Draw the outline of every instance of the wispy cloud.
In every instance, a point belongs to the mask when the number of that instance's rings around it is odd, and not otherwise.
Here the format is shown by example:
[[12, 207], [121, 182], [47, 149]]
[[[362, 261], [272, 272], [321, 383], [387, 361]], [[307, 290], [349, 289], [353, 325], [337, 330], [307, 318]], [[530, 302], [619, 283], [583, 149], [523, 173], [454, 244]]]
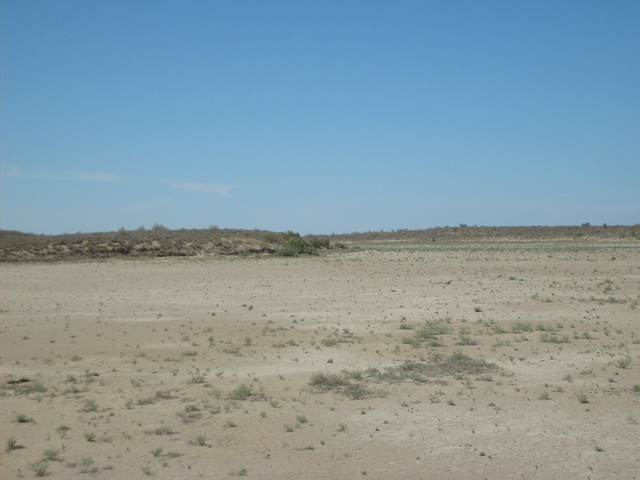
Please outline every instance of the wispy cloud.
[[[41, 170], [25, 171], [14, 165], [5, 165], [0, 172], [0, 178], [27, 179], [34, 179], [57, 181], [78, 181], [101, 182], [141, 182], [164, 183], [175, 189], [189, 190], [218, 195], [231, 198], [231, 191], [237, 185], [210, 184], [190, 182], [171, 182], [159, 179], [136, 179], [113, 173], [99, 172], [83, 172], [77, 171], [53, 172]], [[149, 208], [145, 205], [143, 209]]]
[[172, 188], [180, 189], [184, 189], [203, 192], [207, 193], [211, 193], [227, 197], [232, 196], [230, 195], [231, 189], [235, 186], [231, 185], [208, 184], [196, 183], [180, 182], [182, 183], [175, 183], [171, 184]]
[[21, 174], [20, 170], [17, 166], [13, 165], [4, 165], [0, 171], [0, 178], [21, 178]]
[[37, 171], [32, 175], [36, 178], [50, 180], [66, 180], [89, 181], [112, 182], [120, 182], [125, 180], [119, 175], [111, 173], [97, 172], [79, 172], [69, 171], [62, 173], [54, 173], [43, 171]]

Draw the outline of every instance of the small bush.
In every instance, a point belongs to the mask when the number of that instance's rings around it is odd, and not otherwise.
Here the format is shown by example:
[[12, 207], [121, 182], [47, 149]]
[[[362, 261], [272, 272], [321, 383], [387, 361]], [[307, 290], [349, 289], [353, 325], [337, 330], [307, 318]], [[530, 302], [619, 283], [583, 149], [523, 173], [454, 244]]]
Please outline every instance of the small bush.
[[560, 338], [559, 336], [545, 331], [544, 333], [540, 335], [540, 341], [544, 343], [552, 343], [556, 344], [565, 343], [569, 343], [569, 339], [568, 335], [564, 335]]
[[46, 460], [42, 460], [34, 463], [28, 461], [28, 468], [32, 471], [33, 471], [36, 477], [42, 477], [47, 475], [47, 471], [49, 464]]
[[33, 418], [29, 418], [26, 414], [17, 414], [16, 417], [16, 422], [19, 423], [26, 423], [33, 422]]
[[233, 400], [246, 400], [250, 395], [251, 397], [252, 393], [250, 387], [245, 386], [247, 385], [242, 384], [237, 389], [233, 391], [229, 394], [229, 398]]
[[338, 342], [337, 339], [333, 338], [324, 338], [326, 339], [322, 339], [321, 342], [324, 346], [329, 347], [331, 347], [337, 345]]
[[261, 234], [260, 239], [263, 243], [279, 243], [280, 239], [280, 238], [277, 233], [271, 232], [263, 232], [265, 233]]
[[159, 427], [154, 430], [149, 430], [144, 432], [149, 435], [152, 434], [159, 435], [157, 436], [164, 435], [172, 435], [176, 433], [178, 433], [170, 427], [166, 426], [162, 426], [164, 427]]
[[532, 332], [533, 332], [533, 327], [531, 323], [528, 323], [518, 322], [513, 325], [512, 325], [511, 329], [513, 333]]
[[17, 440], [15, 437], [11, 437], [7, 439], [7, 445], [5, 451], [7, 452], [11, 452], [11, 451], [16, 449], [20, 447], [17, 446]]
[[619, 359], [616, 361], [616, 365], [618, 368], [625, 369], [631, 364], [631, 359], [628, 357], [624, 357], [626, 358]]
[[326, 249], [330, 248], [330, 243], [329, 239], [325, 238], [310, 238], [309, 243], [313, 248], [318, 249], [322, 249], [322, 248]]
[[283, 256], [294, 256], [304, 254], [314, 254], [316, 249], [312, 244], [301, 238], [299, 233], [288, 231], [283, 234], [282, 237], [284, 241], [282, 248], [276, 251], [275, 254]]
[[449, 334], [452, 331], [449, 327], [442, 325], [438, 322], [427, 320], [424, 326], [415, 331], [415, 335], [420, 338], [425, 339], [433, 336]]
[[404, 337], [402, 340], [403, 344], [407, 344], [412, 346], [414, 348], [418, 348], [422, 346], [422, 340], [418, 337]]
[[163, 225], [155, 222], [151, 229], [154, 232], [165, 232], [169, 230], [168, 228]]
[[85, 456], [81, 457], [80, 466], [80, 472], [84, 474], [97, 472], [97, 468], [92, 466], [94, 462], [95, 461], [91, 458], [93, 457], [91, 457]]
[[343, 377], [337, 374], [325, 373], [317, 373], [311, 376], [310, 384], [312, 387], [316, 387], [322, 389], [329, 389], [337, 387], [341, 387], [347, 385], [348, 381]]
[[59, 458], [60, 450], [51, 449], [47, 449], [43, 451], [43, 460], [54, 461], [58, 460]]
[[358, 400], [364, 398], [366, 394], [366, 392], [361, 386], [357, 385], [353, 385], [346, 388], [346, 395], [350, 398], [354, 400]]
[[474, 339], [474, 338], [467, 334], [460, 334], [459, 337], [459, 341], [455, 343], [462, 346], [474, 345], [478, 345], [478, 341]]

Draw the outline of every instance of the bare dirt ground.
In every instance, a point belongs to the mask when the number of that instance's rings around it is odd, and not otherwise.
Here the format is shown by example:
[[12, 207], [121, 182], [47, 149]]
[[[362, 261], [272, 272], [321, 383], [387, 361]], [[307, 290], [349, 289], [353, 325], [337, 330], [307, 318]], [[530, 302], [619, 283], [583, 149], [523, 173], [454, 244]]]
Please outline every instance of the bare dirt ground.
[[640, 245], [637, 241], [581, 242], [506, 242], [405, 245], [377, 244], [375, 248], [313, 257], [209, 258], [202, 257], [2, 265], [2, 455], [0, 475], [3, 479], [30, 478], [40, 474], [56, 478], [246, 478], [347, 479], [355, 478], [506, 479], [603, 479], [640, 477]]

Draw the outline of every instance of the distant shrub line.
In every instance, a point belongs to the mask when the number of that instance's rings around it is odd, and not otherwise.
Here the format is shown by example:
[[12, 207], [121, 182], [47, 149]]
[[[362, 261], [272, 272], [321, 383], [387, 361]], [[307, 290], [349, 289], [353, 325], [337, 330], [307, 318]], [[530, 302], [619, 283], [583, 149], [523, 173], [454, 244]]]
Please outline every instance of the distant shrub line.
[[270, 232], [266, 232], [261, 235], [261, 240], [265, 245], [270, 244], [275, 244], [280, 246], [273, 253], [280, 256], [295, 256], [305, 254], [315, 254], [320, 249], [326, 249], [331, 248], [329, 239], [325, 238], [319, 238], [315, 237], [307, 240], [301, 237], [300, 234], [292, 231], [288, 231], [281, 234]]

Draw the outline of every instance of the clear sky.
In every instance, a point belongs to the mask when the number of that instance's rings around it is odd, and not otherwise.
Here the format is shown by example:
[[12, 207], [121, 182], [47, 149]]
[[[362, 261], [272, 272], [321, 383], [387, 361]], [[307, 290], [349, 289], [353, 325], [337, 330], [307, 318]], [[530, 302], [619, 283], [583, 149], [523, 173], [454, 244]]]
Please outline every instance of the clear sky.
[[401, 1], [278, 1], [2, 0], [2, 76], [1, 121], [2, 133], [1, 228], [37, 233], [92, 232], [161, 224], [173, 229], [219, 227], [322, 233], [421, 228], [450, 225], [522, 225], [629, 224], [640, 223], [640, 1]]

